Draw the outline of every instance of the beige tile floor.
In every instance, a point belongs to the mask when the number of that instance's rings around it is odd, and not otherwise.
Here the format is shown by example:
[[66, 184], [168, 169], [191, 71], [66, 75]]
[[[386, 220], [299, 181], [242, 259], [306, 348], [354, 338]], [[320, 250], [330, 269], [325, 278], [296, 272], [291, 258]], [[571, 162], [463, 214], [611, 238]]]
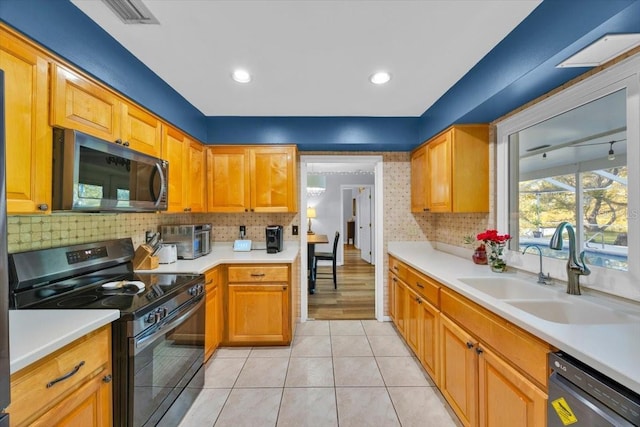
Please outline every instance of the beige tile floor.
[[298, 325], [292, 346], [287, 347], [219, 348], [206, 365], [205, 386], [180, 425], [182, 427], [200, 426], [303, 427], [307, 426], [374, 427], [395, 426], [445, 427], [460, 425], [427, 375], [389, 322], [381, 323], [374, 320], [339, 320], [335, 321], [311, 321]]

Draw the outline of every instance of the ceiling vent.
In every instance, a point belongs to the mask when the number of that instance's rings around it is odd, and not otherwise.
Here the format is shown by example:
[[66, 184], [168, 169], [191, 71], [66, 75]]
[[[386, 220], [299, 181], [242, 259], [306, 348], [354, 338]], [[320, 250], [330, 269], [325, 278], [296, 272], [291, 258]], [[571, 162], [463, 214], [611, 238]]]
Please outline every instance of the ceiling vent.
[[627, 34], [608, 34], [599, 39], [556, 66], [557, 68], [572, 67], [592, 67], [601, 65], [618, 56], [640, 45], [640, 33], [629, 33]]
[[142, 0], [102, 0], [102, 2], [108, 6], [125, 24], [160, 24], [157, 19], [148, 9], [143, 3]]

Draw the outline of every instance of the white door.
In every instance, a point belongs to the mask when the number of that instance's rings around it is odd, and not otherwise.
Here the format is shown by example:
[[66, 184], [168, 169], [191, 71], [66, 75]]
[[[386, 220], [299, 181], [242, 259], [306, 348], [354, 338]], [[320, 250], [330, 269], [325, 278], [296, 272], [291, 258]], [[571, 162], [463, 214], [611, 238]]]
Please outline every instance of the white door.
[[364, 187], [358, 196], [358, 209], [359, 241], [359, 248], [361, 252], [361, 258], [370, 264], [372, 261], [372, 210], [371, 187]]

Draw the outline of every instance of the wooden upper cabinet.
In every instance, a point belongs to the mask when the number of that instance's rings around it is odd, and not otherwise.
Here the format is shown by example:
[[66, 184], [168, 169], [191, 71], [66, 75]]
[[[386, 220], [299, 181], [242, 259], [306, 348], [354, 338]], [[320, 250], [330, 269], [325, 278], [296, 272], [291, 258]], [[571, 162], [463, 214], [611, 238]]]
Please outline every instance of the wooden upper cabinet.
[[297, 212], [296, 175], [296, 147], [291, 145], [281, 146], [228, 146], [221, 145], [210, 147], [208, 155], [208, 212]]
[[108, 141], [120, 143], [137, 151], [157, 157], [161, 156], [162, 127], [161, 121], [149, 113], [129, 102], [107, 89], [58, 64], [52, 64], [52, 84], [51, 125], [61, 127], [75, 129]]
[[186, 155], [188, 148], [189, 141], [184, 134], [168, 126], [163, 127], [162, 158], [169, 162], [168, 181], [168, 212], [184, 212], [186, 208], [185, 203], [186, 202], [184, 169], [186, 165]]
[[488, 125], [454, 125], [433, 138], [414, 151], [411, 158], [412, 164], [411, 178], [412, 188], [412, 212], [426, 211], [437, 212], [489, 212], [489, 142]]
[[11, 33], [0, 28], [0, 69], [4, 69], [5, 83], [4, 89], [5, 103], [5, 116], [6, 160], [6, 185], [7, 213], [42, 213], [50, 210], [51, 198], [52, 133], [48, 123], [49, 94], [48, 89], [48, 59], [38, 51], [32, 48]]
[[204, 212], [206, 205], [205, 199], [206, 195], [206, 184], [205, 151], [204, 146], [198, 142], [190, 139], [184, 134], [176, 129], [165, 125], [163, 129], [162, 148], [162, 158], [169, 162], [168, 212]]
[[422, 145], [411, 154], [411, 212], [420, 212], [428, 210], [429, 206], [427, 182], [428, 165], [427, 164], [427, 151], [426, 146]]
[[206, 212], [206, 206], [206, 153], [204, 145], [196, 141], [189, 141], [188, 145], [187, 162], [185, 166], [185, 170], [187, 177], [185, 181], [187, 185], [185, 189], [187, 196], [186, 207], [191, 212]]
[[121, 140], [125, 143], [129, 143], [130, 148], [149, 155], [157, 157], [161, 157], [162, 153], [161, 147], [162, 137], [162, 128], [161, 121], [149, 113], [130, 103], [122, 102], [121, 131]]
[[296, 197], [296, 157], [295, 148], [287, 147], [262, 147], [249, 150], [250, 158], [250, 165], [253, 176], [251, 180], [251, 205], [253, 212], [295, 212], [297, 208]]
[[429, 202], [429, 210], [435, 212], [452, 212], [452, 173], [451, 150], [451, 134], [448, 132], [439, 136], [427, 145], [428, 182]]
[[52, 64], [52, 80], [51, 125], [61, 127], [75, 129], [109, 141], [114, 141], [120, 137], [120, 119], [121, 101], [119, 97], [76, 73], [57, 64]]
[[208, 195], [207, 200], [209, 212], [247, 212], [250, 205], [249, 166], [244, 147], [214, 146], [207, 149], [207, 167]]

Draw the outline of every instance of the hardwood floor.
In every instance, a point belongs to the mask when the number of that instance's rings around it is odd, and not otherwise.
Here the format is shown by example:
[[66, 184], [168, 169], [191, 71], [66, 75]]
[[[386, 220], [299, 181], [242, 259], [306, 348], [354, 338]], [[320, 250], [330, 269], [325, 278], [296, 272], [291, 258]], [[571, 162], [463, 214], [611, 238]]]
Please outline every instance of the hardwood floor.
[[352, 245], [344, 245], [344, 265], [337, 267], [337, 291], [334, 287], [331, 274], [331, 266], [318, 266], [319, 278], [316, 283], [316, 293], [308, 296], [308, 317], [314, 319], [332, 320], [339, 319], [375, 319], [375, 279], [374, 275], [375, 267], [360, 258], [360, 251]]

